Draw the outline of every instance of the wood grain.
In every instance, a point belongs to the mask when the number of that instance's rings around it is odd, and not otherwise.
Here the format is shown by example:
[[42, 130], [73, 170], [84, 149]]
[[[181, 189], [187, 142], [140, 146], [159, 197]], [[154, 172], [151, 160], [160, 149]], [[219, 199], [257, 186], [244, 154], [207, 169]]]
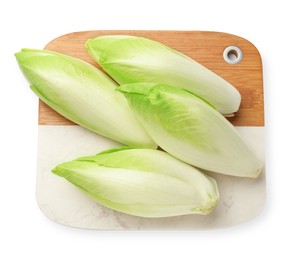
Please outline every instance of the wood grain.
[[[90, 63], [99, 68], [98, 64], [89, 56], [84, 47], [86, 40], [97, 36], [118, 34], [123, 35], [133, 35], [146, 37], [155, 40], [183, 53], [194, 59], [222, 77], [235, 86], [241, 94], [242, 98], [240, 109], [234, 117], [228, 119], [236, 126], [264, 126], [264, 109], [263, 92], [262, 63], [260, 55], [258, 51], [254, 45], [245, 39], [230, 34], [214, 32], [192, 31], [85, 31], [67, 34], [59, 37], [53, 40], [46, 45], [45, 49], [52, 50], [79, 58]], [[66, 119], [40, 101], [39, 106], [39, 125], [72, 125], [74, 123]], [[243, 58], [240, 63], [233, 65], [226, 63], [223, 58], [223, 52], [226, 47], [232, 45], [237, 46], [243, 51]]]

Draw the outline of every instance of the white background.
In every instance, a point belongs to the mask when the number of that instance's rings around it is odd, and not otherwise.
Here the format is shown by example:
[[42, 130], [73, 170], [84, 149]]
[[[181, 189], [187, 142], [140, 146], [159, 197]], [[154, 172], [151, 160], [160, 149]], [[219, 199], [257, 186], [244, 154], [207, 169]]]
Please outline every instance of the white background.
[[[303, 205], [302, 133], [303, 63], [303, 18], [301, 1], [290, 0], [286, 1], [234, 1], [196, 1], [192, 0], [176, 1], [141, 1], [137, 0], [119, 1], [90, 1], [37, 1], [33, 0], [21, 1], [12, 0], [0, 2], [0, 116], [1, 123], [0, 146], [1, 150], [0, 173], [0, 259], [116, 259], [120, 258], [147, 259], [272, 259], [279, 257], [286, 259], [302, 259]], [[238, 226], [221, 230], [205, 231], [160, 232], [156, 231], [120, 232], [89, 231], [70, 228], [54, 223], [46, 218], [40, 211], [36, 204], [35, 195], [37, 132], [37, 99], [29, 89], [15, 62], [13, 54], [23, 47], [42, 48], [50, 40], [65, 33], [93, 29], [154, 29], [223, 31], [241, 36], [251, 41], [259, 50], [263, 59], [266, 112], [266, 151], [268, 199], [264, 211], [254, 220]]]

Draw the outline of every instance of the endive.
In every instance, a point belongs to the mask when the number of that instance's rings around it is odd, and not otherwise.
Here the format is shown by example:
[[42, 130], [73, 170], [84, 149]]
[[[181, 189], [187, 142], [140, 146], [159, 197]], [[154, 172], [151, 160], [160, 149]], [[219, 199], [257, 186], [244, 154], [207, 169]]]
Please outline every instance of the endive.
[[182, 162], [162, 151], [149, 149], [137, 149], [126, 147], [112, 149], [93, 156], [82, 157], [72, 161], [63, 163], [54, 168], [52, 172], [66, 179], [96, 201], [109, 208], [132, 215], [144, 217], [165, 217], [189, 214], [208, 214], [213, 210], [217, 203], [219, 196], [217, 185], [215, 180], [207, 176], [193, 167]]
[[231, 114], [237, 111], [239, 108], [241, 97], [237, 89], [228, 82], [216, 74], [194, 60], [158, 42], [141, 37], [112, 35], [110, 36], [104, 36], [91, 39], [86, 42], [86, 47], [91, 56], [95, 59], [104, 70], [121, 85], [125, 84], [146, 82], [167, 84], [172, 86], [186, 89], [209, 102], [219, 111], [223, 114]]
[[147, 134], [140, 124], [135, 118], [128, 106], [127, 102], [124, 96], [116, 91], [117, 84], [106, 75], [93, 66], [81, 60], [69, 56], [54, 52], [43, 50], [22, 49], [22, 51], [15, 54], [21, 70], [29, 82], [31, 88], [39, 97], [43, 101], [59, 113], [74, 122], [101, 135], [115, 140], [124, 144], [145, 147], [156, 148], [155, 144]]
[[257, 177], [262, 168], [262, 164], [256, 157], [254, 153], [241, 138], [236, 130], [230, 122], [204, 100], [189, 92], [181, 89], [161, 84], [142, 83], [123, 85], [117, 89], [127, 97], [130, 106], [148, 133], [160, 147], [177, 158], [200, 168], [224, 174], [243, 177]]

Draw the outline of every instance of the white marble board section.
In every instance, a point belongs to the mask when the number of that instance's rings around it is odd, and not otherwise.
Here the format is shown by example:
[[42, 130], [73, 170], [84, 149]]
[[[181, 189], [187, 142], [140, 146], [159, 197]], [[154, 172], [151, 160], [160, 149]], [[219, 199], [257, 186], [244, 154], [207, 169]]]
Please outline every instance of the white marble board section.
[[[136, 217], [114, 211], [104, 207], [89, 198], [65, 179], [51, 173], [51, 169], [61, 162], [71, 160], [81, 156], [94, 154], [107, 149], [121, 146], [120, 144], [97, 135], [79, 126], [59, 126], [39, 125], [39, 133], [36, 196], [39, 207], [46, 216], [55, 222], [69, 226], [89, 229], [114, 230], [129, 229], [133, 230], [170, 229], [206, 229], [227, 227], [242, 223], [256, 216], [261, 210], [265, 202], [266, 194], [265, 169], [257, 179], [239, 178], [210, 173], [217, 181], [221, 198], [215, 210], [209, 215], [191, 215], [154, 219]], [[235, 127], [244, 138], [253, 148], [264, 162], [264, 127]]]

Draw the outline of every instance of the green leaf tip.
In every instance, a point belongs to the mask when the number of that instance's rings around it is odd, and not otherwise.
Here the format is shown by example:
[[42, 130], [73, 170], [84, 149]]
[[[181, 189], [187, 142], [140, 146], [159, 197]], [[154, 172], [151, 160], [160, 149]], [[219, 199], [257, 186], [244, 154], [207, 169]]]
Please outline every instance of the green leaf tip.
[[147, 95], [150, 91], [152, 89], [155, 87], [155, 84], [151, 83], [139, 83], [135, 84], [136, 83], [132, 84], [128, 84], [122, 85], [117, 88], [117, 92], [118, 91], [124, 94], [132, 94]]

